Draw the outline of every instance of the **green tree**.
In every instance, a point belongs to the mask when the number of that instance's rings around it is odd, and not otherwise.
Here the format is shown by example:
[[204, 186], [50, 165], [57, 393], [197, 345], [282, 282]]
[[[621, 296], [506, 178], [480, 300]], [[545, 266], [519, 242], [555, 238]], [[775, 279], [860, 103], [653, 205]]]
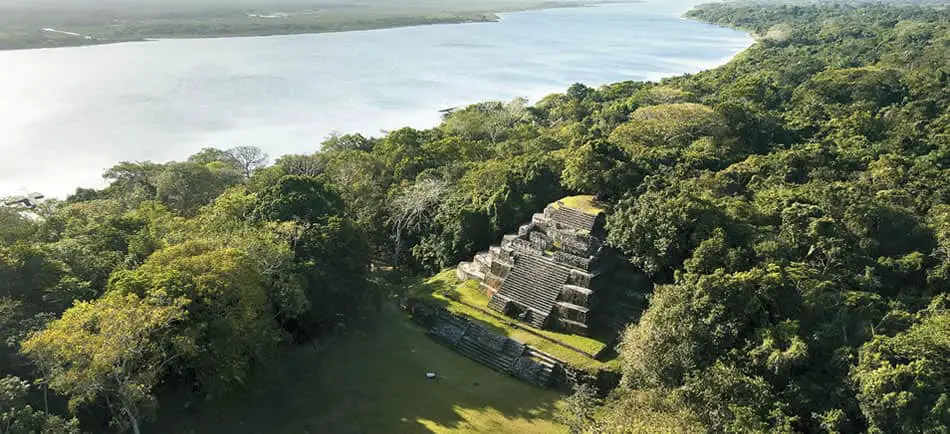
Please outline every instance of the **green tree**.
[[169, 247], [153, 253], [139, 268], [117, 271], [110, 280], [109, 291], [127, 294], [134, 294], [146, 299], [182, 299], [188, 316], [175, 325], [178, 333], [187, 337], [194, 343], [195, 350], [175, 361], [174, 368], [195, 378], [198, 384], [206, 391], [227, 390], [245, 381], [254, 362], [269, 354], [279, 337], [264, 277], [258, 264], [241, 251], [233, 248], [216, 248], [211, 242], [195, 240]]
[[727, 129], [723, 117], [708, 106], [692, 103], [659, 105], [639, 108], [630, 115], [630, 121], [618, 127], [609, 137], [612, 142], [625, 146], [639, 145], [667, 147], [685, 146], [701, 136], [719, 136], [724, 134]]
[[674, 433], [700, 433], [707, 432], [708, 428], [690, 408], [683, 403], [679, 395], [664, 389], [639, 389], [633, 390], [617, 389], [605, 405], [596, 415], [595, 432], [618, 433], [649, 433], [653, 432]]
[[501, 102], [497, 101], [480, 103], [460, 110], [454, 111], [446, 116], [443, 123], [443, 128], [451, 134], [470, 140], [484, 140], [494, 144], [505, 139], [508, 132], [519, 122], [525, 120], [528, 113], [526, 109], [527, 99], [519, 98], [508, 102]]
[[79, 421], [75, 418], [67, 419], [32, 408], [26, 401], [30, 388], [29, 383], [13, 376], [0, 378], [0, 434], [80, 434]]
[[607, 201], [618, 199], [622, 194], [636, 189], [645, 174], [643, 170], [623, 148], [609, 142], [601, 140], [596, 140], [587, 143], [573, 150], [565, 160], [565, 167], [562, 177], [564, 185], [572, 191], [584, 193], [593, 193], [599, 198]]
[[111, 184], [106, 190], [106, 194], [128, 204], [134, 204], [141, 201], [154, 199], [157, 191], [157, 178], [163, 169], [162, 165], [149, 162], [134, 163], [130, 162], [121, 162], [106, 171], [102, 177]]
[[138, 234], [145, 222], [133, 215], [124, 213], [124, 206], [117, 200], [110, 199], [68, 204], [57, 209], [43, 220], [36, 235], [42, 240], [47, 242], [44, 249], [52, 257], [67, 265], [71, 273], [82, 282], [88, 282], [88, 287], [98, 295], [105, 287], [110, 273], [127, 259], [130, 240]]
[[275, 221], [292, 221], [300, 223], [315, 223], [325, 220], [328, 216], [339, 214], [343, 209], [344, 205], [338, 193], [324, 181], [318, 178], [295, 175], [288, 175], [279, 179], [276, 184], [266, 189], [259, 194], [258, 206], [254, 213], [257, 219]]
[[230, 167], [226, 165], [222, 167], [217, 167], [212, 163], [208, 165], [201, 165], [194, 163], [169, 163], [155, 179], [156, 197], [180, 215], [193, 216], [201, 206], [207, 205], [227, 188], [237, 183], [239, 179]]
[[368, 280], [368, 266], [371, 256], [364, 236], [350, 220], [343, 217], [330, 217], [325, 223], [309, 227], [302, 232], [295, 249], [298, 269], [305, 283], [304, 290], [311, 306], [310, 310], [293, 321], [291, 329], [300, 338], [306, 338], [340, 329], [359, 317], [362, 312], [376, 308], [380, 302], [375, 288]]
[[857, 366], [853, 370], [851, 376], [855, 383], [861, 408], [869, 423], [869, 432], [877, 433], [898, 432], [942, 432], [950, 425], [950, 352], [950, 315], [944, 306], [939, 306], [935, 311], [922, 313], [920, 321], [909, 329], [893, 336], [879, 335], [862, 346]]
[[608, 217], [609, 242], [621, 249], [633, 263], [648, 273], [655, 274], [662, 273], [671, 274], [672, 269], [678, 269], [700, 243], [711, 235], [715, 228], [727, 224], [727, 218], [710, 202], [686, 193], [677, 193], [670, 191], [657, 191], [646, 193], [636, 198], [628, 197], [618, 203], [612, 215]]
[[52, 389], [68, 397], [70, 406], [74, 410], [81, 406], [103, 404], [108, 407], [117, 425], [129, 428], [138, 434], [142, 422], [153, 415], [157, 404], [153, 390], [162, 380], [171, 362], [192, 346], [187, 337], [173, 334], [175, 323], [184, 319], [183, 299], [167, 297], [163, 300], [145, 300], [133, 294], [109, 293], [97, 301], [79, 303], [65, 312], [61, 318], [49, 324], [46, 329], [35, 334], [23, 342], [23, 352], [37, 363], [48, 376], [46, 380]]
[[593, 425], [595, 412], [600, 403], [595, 386], [583, 383], [575, 387], [574, 393], [564, 400], [563, 406], [559, 407], [555, 416], [557, 420], [567, 426], [572, 434], [578, 434], [586, 431]]
[[31, 236], [35, 230], [35, 224], [14, 208], [0, 206], [0, 244], [11, 244], [17, 241], [25, 240]]
[[211, 147], [201, 148], [199, 152], [188, 157], [188, 162], [204, 165], [215, 163], [223, 163], [233, 165], [233, 167], [236, 171], [240, 169], [232, 157], [227, 151]]

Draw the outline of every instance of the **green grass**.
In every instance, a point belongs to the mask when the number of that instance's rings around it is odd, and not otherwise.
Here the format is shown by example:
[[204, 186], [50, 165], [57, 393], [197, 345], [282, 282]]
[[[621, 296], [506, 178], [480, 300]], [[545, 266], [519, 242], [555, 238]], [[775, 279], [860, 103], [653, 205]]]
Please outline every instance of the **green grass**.
[[551, 205], [558, 207], [558, 202], [569, 208], [574, 209], [592, 215], [596, 215], [606, 210], [595, 200], [594, 196], [588, 195], [582, 195], [578, 196], [565, 197]]
[[[248, 387], [249, 391], [220, 399], [194, 403], [186, 408], [182, 397], [166, 396], [157, 423], [146, 428], [145, 432], [168, 433], [416, 433], [434, 432], [561, 433], [566, 429], [552, 421], [552, 412], [562, 396], [552, 391], [538, 388], [491, 370], [437, 343], [395, 308], [387, 307], [370, 326], [340, 338], [326, 348], [296, 347], [287, 350], [270, 362]], [[427, 371], [437, 372], [441, 378], [431, 381], [424, 377]]]
[[[510, 325], [513, 320], [503, 319], [495, 315], [491, 315], [458, 302], [456, 300], [487, 309], [489, 298], [480, 291], [476, 281], [461, 282], [456, 278], [455, 269], [450, 269], [422, 282], [418, 282], [409, 288], [410, 294], [419, 297], [430, 297], [442, 303], [451, 312], [465, 315], [492, 327], [495, 331], [532, 346], [561, 359], [578, 368], [588, 369], [613, 368], [617, 364], [616, 360], [602, 362], [580, 354], [562, 346]], [[595, 354], [605, 347], [605, 343], [590, 337], [536, 329], [523, 324], [521, 326], [547, 337], [567, 344], [591, 354]]]

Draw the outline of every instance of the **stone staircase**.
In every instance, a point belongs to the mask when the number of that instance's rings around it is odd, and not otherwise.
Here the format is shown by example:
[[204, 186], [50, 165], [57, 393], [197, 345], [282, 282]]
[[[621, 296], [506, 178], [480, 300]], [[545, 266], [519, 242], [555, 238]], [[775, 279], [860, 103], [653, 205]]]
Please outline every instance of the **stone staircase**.
[[[479, 290], [489, 298], [488, 308], [540, 329], [562, 325], [586, 334], [589, 301], [593, 296], [593, 281], [611, 266], [611, 262], [604, 259], [603, 243], [605, 218], [603, 211], [582, 204], [593, 201], [592, 197], [577, 196], [560, 200], [547, 206], [542, 213], [534, 214], [530, 223], [521, 226], [517, 233], [503, 236], [500, 245], [491, 247], [489, 251], [477, 254], [472, 261], [460, 263], [457, 273], [460, 280], [474, 279], [479, 282]], [[555, 305], [559, 301], [569, 301], [584, 309], [574, 309]], [[565, 291], [575, 295], [568, 300], [558, 297]], [[565, 312], [569, 315], [566, 322], [560, 320]], [[581, 208], [571, 208], [569, 202]], [[560, 309], [559, 314], [554, 314], [555, 309]]]
[[570, 269], [545, 258], [520, 254], [515, 260], [515, 265], [497, 293], [493, 297], [488, 307], [505, 314], [505, 307], [509, 301], [514, 301], [520, 306], [531, 311], [528, 319], [530, 324], [537, 328], [543, 328], [549, 314], [570, 274]]
[[560, 225], [589, 232], [592, 231], [596, 224], [597, 216], [589, 214], [574, 209], [563, 207], [551, 210], [550, 214], [550, 218]]
[[541, 387], [550, 387], [556, 375], [564, 370], [564, 362], [523, 343], [493, 332], [488, 328], [478, 323], [444, 310], [440, 310], [428, 333], [464, 356], [501, 373], [513, 376]]
[[546, 385], [551, 385], [554, 376], [563, 364], [563, 362], [554, 358], [547, 354], [532, 350], [529, 353], [538, 363], [542, 365], [542, 371], [538, 377], [538, 381]]
[[511, 367], [514, 362], [524, 352], [524, 345], [502, 336], [494, 334], [478, 324], [472, 324], [456, 345], [456, 349], [462, 354], [469, 358], [487, 366], [492, 369], [506, 374], [510, 373]]
[[503, 296], [496, 293], [489, 301], [487, 307], [498, 312], [505, 313], [509, 302], [511, 302], [511, 300]]
[[451, 346], [457, 346], [468, 331], [471, 323], [465, 319], [451, 315], [441, 315], [438, 320], [434, 322], [428, 333], [434, 336]]

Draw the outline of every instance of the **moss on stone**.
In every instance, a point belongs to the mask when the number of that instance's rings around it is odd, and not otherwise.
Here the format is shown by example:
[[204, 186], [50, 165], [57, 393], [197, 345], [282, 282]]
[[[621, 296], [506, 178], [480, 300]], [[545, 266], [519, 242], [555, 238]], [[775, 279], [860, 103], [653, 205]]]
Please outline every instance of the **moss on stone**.
[[595, 199], [593, 195], [581, 195], [577, 196], [572, 196], [561, 199], [551, 205], [555, 208], [560, 208], [561, 206], [579, 211], [591, 215], [597, 215], [605, 211], [605, 210]]

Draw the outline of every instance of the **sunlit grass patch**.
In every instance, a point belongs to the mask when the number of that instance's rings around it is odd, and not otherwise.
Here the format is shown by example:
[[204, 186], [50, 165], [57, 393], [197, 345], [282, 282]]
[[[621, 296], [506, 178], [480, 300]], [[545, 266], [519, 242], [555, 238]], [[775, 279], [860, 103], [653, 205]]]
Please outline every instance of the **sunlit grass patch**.
[[[385, 307], [374, 324], [341, 337], [321, 350], [308, 346], [290, 348], [268, 363], [247, 387], [247, 391], [204, 402], [196, 398], [186, 407], [187, 394], [164, 396], [158, 422], [145, 432], [191, 433], [408, 433], [431, 432], [554, 433], [567, 432], [553, 420], [553, 412], [562, 395], [537, 387], [489, 369], [437, 343], [402, 313], [391, 307]], [[426, 380], [426, 372], [437, 372], [438, 380]]]
[[606, 210], [595, 200], [593, 195], [580, 195], [578, 196], [565, 197], [551, 205], [558, 207], [562, 204], [566, 207], [592, 215], [596, 215]]
[[531, 330], [530, 332], [512, 325], [513, 319], [504, 318], [499, 314], [486, 313], [489, 297], [479, 290], [477, 281], [459, 282], [454, 269], [449, 269], [431, 278], [411, 285], [409, 291], [414, 296], [431, 298], [442, 303], [451, 312], [464, 315], [490, 326], [497, 332], [502, 333], [513, 339], [520, 341], [563, 360], [578, 368], [591, 369], [615, 367], [617, 360], [599, 361], [578, 353], [566, 347], [538, 336], [536, 334], [567, 344], [589, 354], [598, 354], [607, 344], [591, 337], [536, 329], [523, 323], [518, 326]]

